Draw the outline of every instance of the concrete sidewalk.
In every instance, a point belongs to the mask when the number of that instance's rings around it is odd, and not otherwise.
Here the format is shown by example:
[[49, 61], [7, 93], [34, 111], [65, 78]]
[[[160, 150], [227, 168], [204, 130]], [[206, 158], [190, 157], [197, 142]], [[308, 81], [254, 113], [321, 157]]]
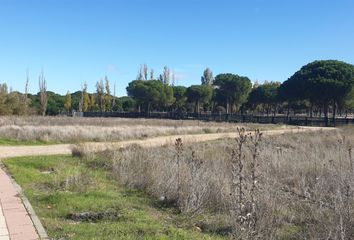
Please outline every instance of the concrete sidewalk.
[[18, 191], [12, 182], [10, 178], [5, 172], [4, 170], [0, 168], [0, 240], [35, 240], [40, 239], [36, 229], [21, 199]]

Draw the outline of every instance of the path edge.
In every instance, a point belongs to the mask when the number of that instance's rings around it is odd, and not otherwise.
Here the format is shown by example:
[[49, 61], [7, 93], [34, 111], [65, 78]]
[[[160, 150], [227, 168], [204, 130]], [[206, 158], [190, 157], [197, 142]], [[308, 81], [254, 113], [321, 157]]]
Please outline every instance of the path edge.
[[0, 160], [0, 168], [6, 173], [9, 178], [15, 189], [18, 193], [21, 200], [33, 224], [39, 236], [39, 239], [44, 240], [50, 240], [49, 236], [48, 236], [46, 231], [38, 217], [35, 212], [27, 197], [25, 195], [20, 185], [16, 182], [14, 178], [9, 172], [4, 163]]

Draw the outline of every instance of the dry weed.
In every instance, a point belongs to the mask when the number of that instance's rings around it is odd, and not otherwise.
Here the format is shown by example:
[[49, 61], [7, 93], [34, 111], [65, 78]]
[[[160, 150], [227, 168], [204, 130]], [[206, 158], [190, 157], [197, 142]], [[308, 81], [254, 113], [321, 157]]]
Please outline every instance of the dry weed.
[[[342, 132], [299, 133], [261, 138], [261, 134], [257, 131], [251, 136], [246, 135], [244, 130], [240, 130], [240, 137], [236, 140], [224, 140], [188, 145], [182, 143], [183, 139], [176, 142], [176, 146], [167, 146], [155, 148], [144, 148], [137, 146], [131, 146], [125, 149], [113, 150], [105, 159], [110, 162], [113, 175], [120, 183], [129, 187], [141, 189], [165, 203], [173, 203], [183, 212], [193, 215], [203, 212], [212, 219], [222, 217], [228, 221], [220, 227], [213, 219], [198, 224], [216, 232], [222, 232], [232, 226], [233, 237], [239, 239], [354, 239], [354, 175], [352, 149], [354, 145], [354, 136], [350, 131]], [[210, 226], [211, 222], [216, 225]]]

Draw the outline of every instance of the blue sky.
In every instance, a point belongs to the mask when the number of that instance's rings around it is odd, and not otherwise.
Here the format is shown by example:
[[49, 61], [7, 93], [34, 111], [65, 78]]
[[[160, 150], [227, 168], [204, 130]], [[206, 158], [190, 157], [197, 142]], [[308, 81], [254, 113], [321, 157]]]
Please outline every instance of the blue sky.
[[30, 92], [38, 92], [38, 75], [43, 67], [48, 84], [48, 89], [63, 94], [68, 90], [72, 92], [78, 90], [83, 82], [87, 81], [90, 91], [94, 91], [95, 82], [107, 75], [112, 83], [116, 82], [118, 96], [126, 95], [125, 89], [128, 83], [136, 77], [139, 65], [145, 63], [154, 68], [156, 73], [162, 72], [163, 66], [167, 65], [176, 72], [178, 84], [187, 86], [200, 83], [200, 75], [206, 67], [210, 67], [215, 74], [229, 72], [247, 76], [254, 81], [261, 82], [265, 80], [284, 81], [303, 65], [317, 59], [339, 59], [354, 64], [354, 0], [348, 0], [115, 0], [0, 0], [0, 84], [5, 82], [15, 90], [23, 91], [27, 68], [30, 74]]

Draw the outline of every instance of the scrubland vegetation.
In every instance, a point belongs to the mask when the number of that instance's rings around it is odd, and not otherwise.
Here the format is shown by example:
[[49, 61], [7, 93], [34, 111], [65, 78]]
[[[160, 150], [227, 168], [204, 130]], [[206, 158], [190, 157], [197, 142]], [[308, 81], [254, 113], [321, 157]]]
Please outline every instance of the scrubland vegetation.
[[[35, 116], [21, 117], [9, 117], [0, 117], [0, 143], [9, 144], [19, 143], [24, 144], [30, 144], [69, 142], [98, 141], [117, 141], [122, 140], [144, 138], [167, 135], [230, 132], [235, 132], [238, 125], [230, 123], [219, 123], [191, 121], [174, 121], [170, 120], [142, 119], [101, 118], [82, 118], [60, 117], [39, 117]], [[258, 128], [265, 129], [269, 129], [284, 128], [284, 126], [276, 125], [245, 124], [241, 125], [250, 130]]]
[[[122, 236], [132, 239], [136, 238], [147, 239], [230, 239], [354, 239], [354, 159], [352, 155], [352, 147], [354, 143], [353, 130], [349, 129], [327, 132], [303, 133], [263, 137], [261, 133], [255, 131], [251, 136], [239, 128], [239, 138], [185, 145], [182, 138], [177, 140], [175, 145], [148, 149], [134, 145], [127, 148], [97, 153], [93, 153], [79, 146], [74, 152], [76, 157], [59, 157], [6, 160], [6, 164], [17, 180], [23, 187], [51, 235], [56, 237], [63, 236], [70, 239], [97, 238], [105, 228], [110, 239], [118, 239]], [[116, 215], [111, 212], [119, 213], [119, 219], [112, 220]], [[97, 220], [85, 220], [87, 215]]]

